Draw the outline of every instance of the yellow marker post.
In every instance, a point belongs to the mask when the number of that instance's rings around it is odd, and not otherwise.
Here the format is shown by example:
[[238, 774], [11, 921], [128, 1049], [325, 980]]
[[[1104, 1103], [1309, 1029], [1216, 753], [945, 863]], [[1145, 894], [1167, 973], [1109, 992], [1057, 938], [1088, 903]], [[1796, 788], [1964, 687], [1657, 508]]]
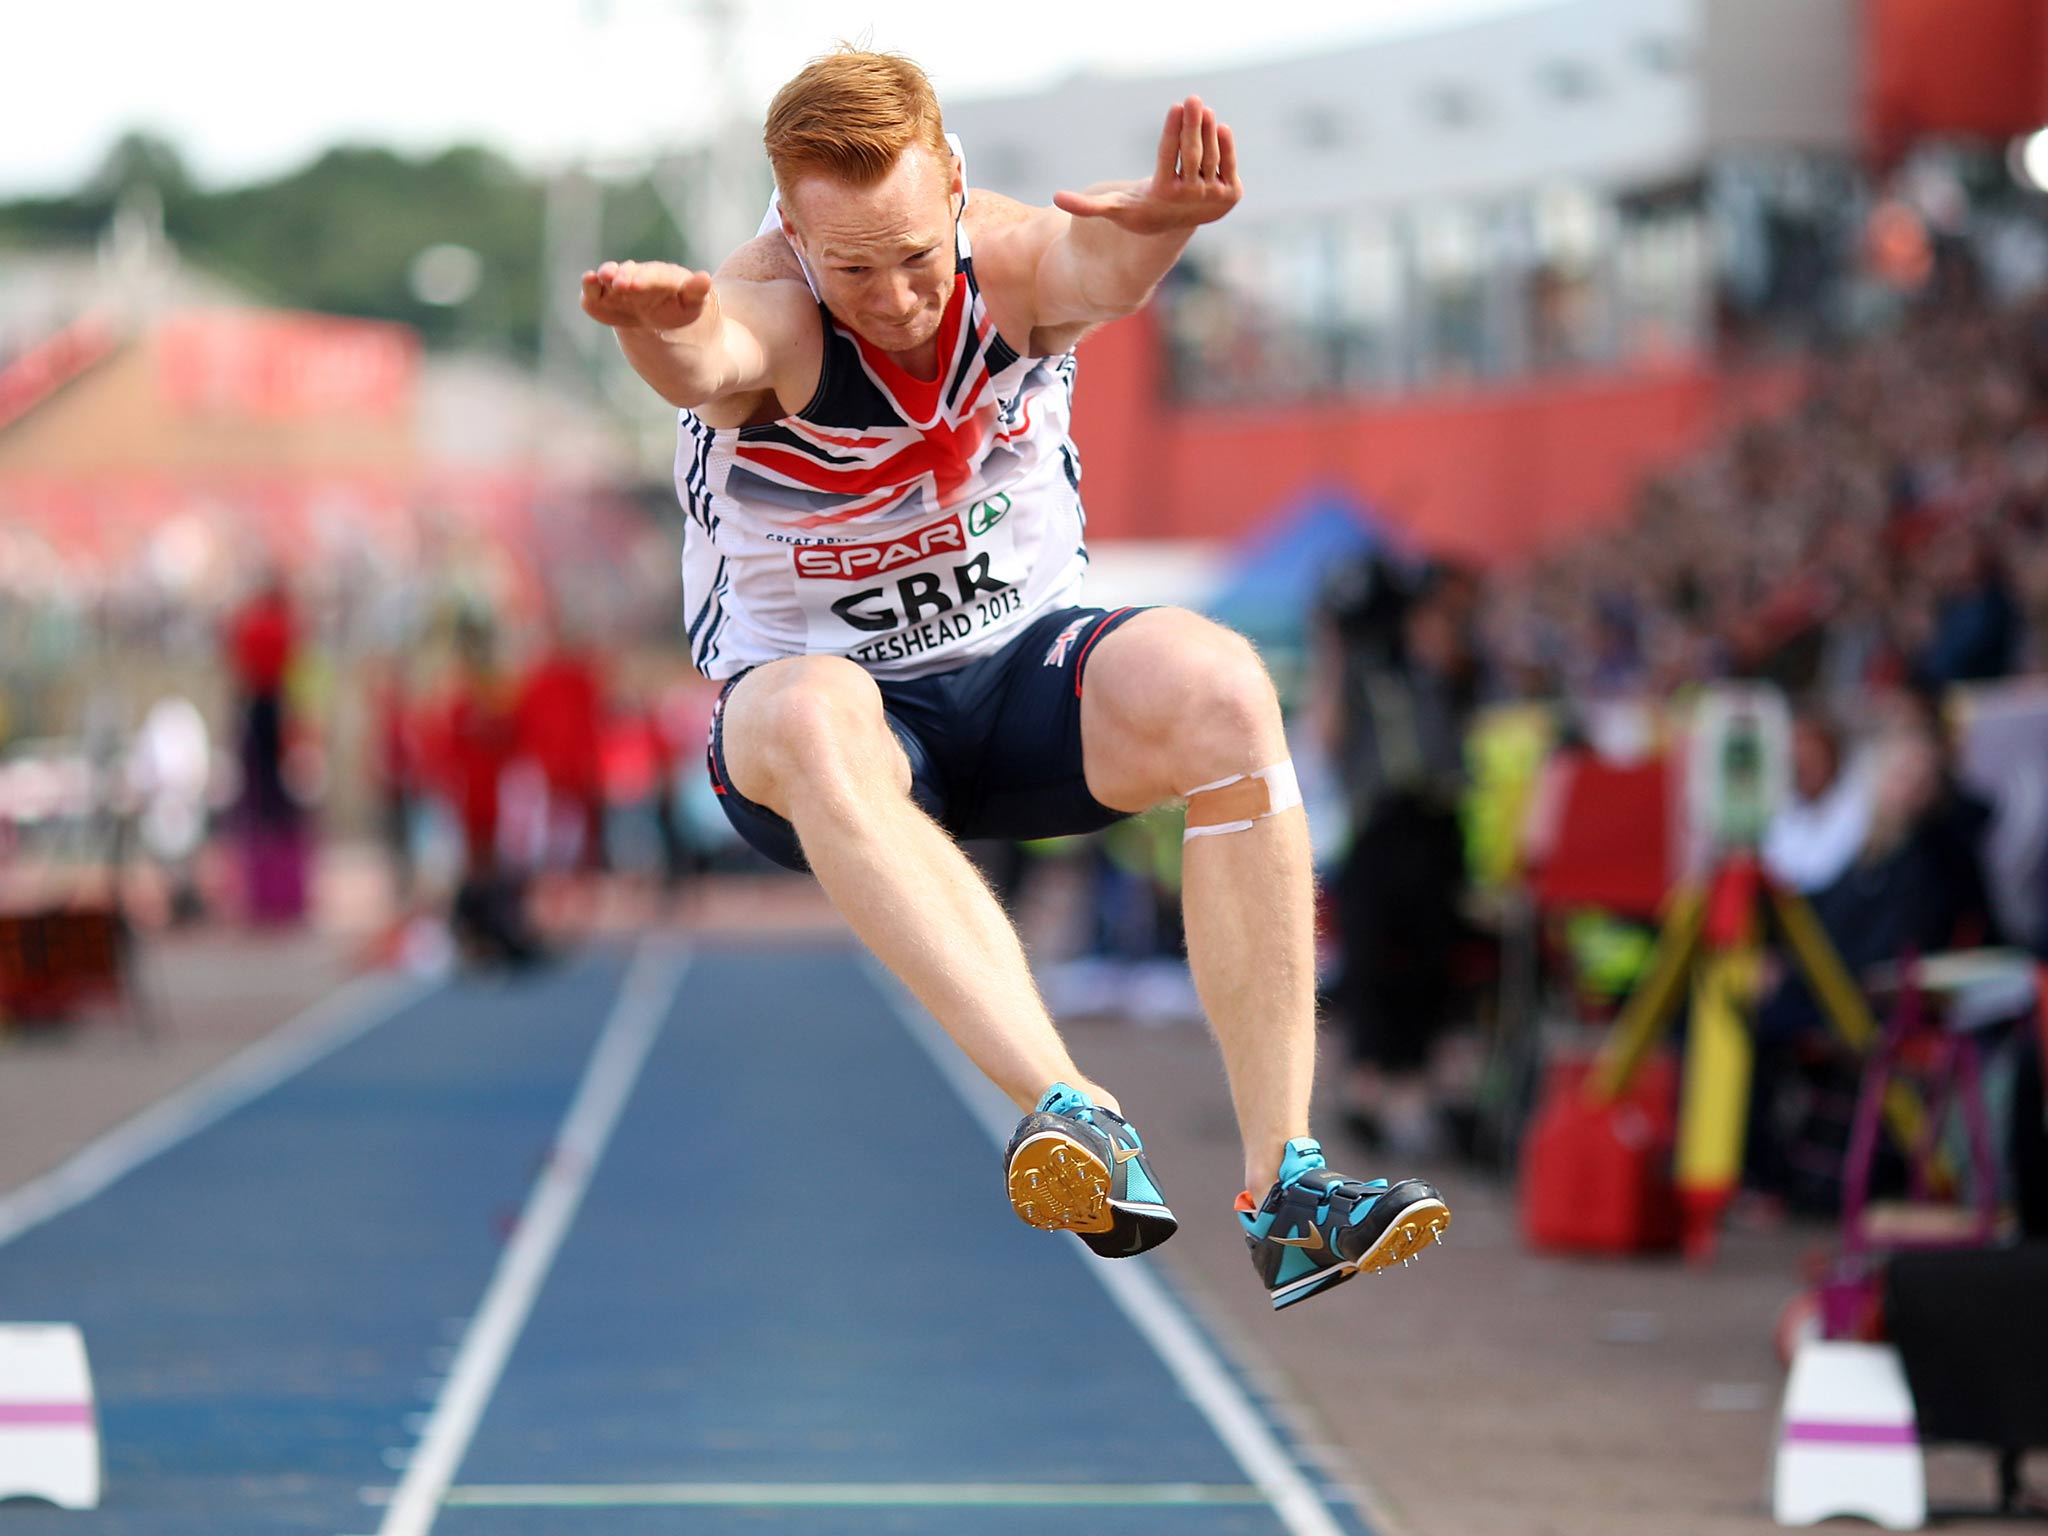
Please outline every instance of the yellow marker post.
[[1601, 1102], [1611, 1102], [1627, 1086], [1674, 1014], [1688, 976], [1693, 972], [1704, 922], [1705, 900], [1701, 887], [1681, 887], [1668, 912], [1648, 973], [1640, 980], [1610, 1030], [1595, 1067], [1587, 1079], [1588, 1091]]
[[1760, 952], [1753, 939], [1727, 949], [1709, 951], [1695, 971], [1683, 1080], [1676, 1160], [1676, 1181], [1684, 1216], [1684, 1240], [1688, 1254], [1696, 1258], [1710, 1254], [1720, 1215], [1731, 1199], [1741, 1173], [1754, 1052], [1747, 1022], [1760, 975]]

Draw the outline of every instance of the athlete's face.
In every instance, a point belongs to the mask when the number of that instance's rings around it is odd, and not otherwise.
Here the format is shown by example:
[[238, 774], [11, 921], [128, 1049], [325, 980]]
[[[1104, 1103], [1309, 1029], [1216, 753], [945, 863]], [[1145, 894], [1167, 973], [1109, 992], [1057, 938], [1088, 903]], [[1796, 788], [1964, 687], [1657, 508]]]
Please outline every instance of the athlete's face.
[[955, 280], [954, 222], [961, 200], [956, 165], [918, 144], [905, 149], [889, 172], [873, 186], [857, 187], [821, 176], [806, 177], [791, 188], [785, 201], [786, 225], [832, 313], [878, 347], [891, 352], [909, 352], [924, 346], [936, 335]]

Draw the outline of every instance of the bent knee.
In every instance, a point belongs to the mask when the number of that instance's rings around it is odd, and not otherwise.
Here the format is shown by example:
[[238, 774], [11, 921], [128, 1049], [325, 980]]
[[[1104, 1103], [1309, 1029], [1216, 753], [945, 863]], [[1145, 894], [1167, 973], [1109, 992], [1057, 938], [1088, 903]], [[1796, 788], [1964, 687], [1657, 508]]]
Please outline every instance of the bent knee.
[[1278, 718], [1277, 694], [1268, 669], [1252, 643], [1242, 635], [1218, 625], [1210, 625], [1202, 640], [1200, 703], [1209, 712], [1250, 728]]
[[1252, 643], [1240, 634], [1195, 614], [1168, 609], [1172, 622], [1161, 625], [1148, 654], [1132, 672], [1139, 685], [1127, 691], [1127, 707], [1151, 733], [1180, 739], [1212, 736], [1232, 742], [1279, 725], [1278, 703], [1271, 677]]
[[908, 765], [888, 726], [879, 689], [872, 678], [858, 665], [837, 657], [804, 657], [769, 664], [744, 680], [728, 699], [724, 713], [724, 749], [728, 776], [740, 793], [785, 815], [798, 797], [853, 787], [865, 781], [908, 788]]
[[1186, 610], [1162, 609], [1135, 619], [1104, 641], [1088, 679], [1083, 722], [1090, 790], [1105, 804], [1136, 810], [1184, 794], [1197, 785], [1269, 766], [1287, 757], [1285, 734], [1274, 686], [1255, 648], [1245, 637]]

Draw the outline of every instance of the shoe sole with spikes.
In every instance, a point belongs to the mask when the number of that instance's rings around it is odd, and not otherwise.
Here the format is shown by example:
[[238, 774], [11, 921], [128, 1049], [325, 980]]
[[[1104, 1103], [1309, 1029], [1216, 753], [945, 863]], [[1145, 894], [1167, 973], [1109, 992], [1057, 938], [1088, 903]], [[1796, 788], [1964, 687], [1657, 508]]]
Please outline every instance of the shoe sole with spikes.
[[1018, 1216], [1028, 1224], [1045, 1230], [1099, 1233], [1110, 1231], [1115, 1219], [1110, 1203], [1111, 1173], [1101, 1160], [1072, 1138], [1051, 1130], [1029, 1137], [1011, 1152], [1007, 1170], [1008, 1193]]
[[1375, 1273], [1399, 1263], [1405, 1266], [1430, 1246], [1443, 1243], [1442, 1235], [1451, 1222], [1449, 1208], [1441, 1198], [1433, 1196], [1419, 1201], [1402, 1211], [1383, 1234], [1351, 1264], [1358, 1273]]
[[[1130, 1168], [1145, 1166], [1130, 1160], [1141, 1156], [1140, 1149], [1104, 1139], [1104, 1148], [1115, 1148], [1119, 1166], [1114, 1170], [1091, 1147], [1062, 1128], [1052, 1127], [1026, 1135], [1010, 1153], [1007, 1165], [1008, 1192], [1018, 1216], [1028, 1224], [1047, 1230], [1074, 1232], [1098, 1257], [1129, 1258], [1166, 1242], [1178, 1228], [1172, 1210], [1156, 1200], [1128, 1199]], [[1155, 1189], [1148, 1169], [1144, 1172], [1147, 1186]]]
[[1404, 1207], [1363, 1253], [1310, 1274], [1284, 1287], [1268, 1292], [1273, 1310], [1280, 1310], [1322, 1293], [1361, 1274], [1375, 1274], [1398, 1263], [1406, 1267], [1424, 1249], [1441, 1243], [1451, 1220], [1448, 1205], [1434, 1191]]

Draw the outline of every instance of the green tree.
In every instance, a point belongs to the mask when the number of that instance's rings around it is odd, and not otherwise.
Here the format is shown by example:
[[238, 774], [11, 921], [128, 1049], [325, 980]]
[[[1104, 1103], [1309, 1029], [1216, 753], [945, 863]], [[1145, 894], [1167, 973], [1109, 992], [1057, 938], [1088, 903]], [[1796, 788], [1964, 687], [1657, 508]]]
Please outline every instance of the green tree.
[[[334, 146], [306, 165], [274, 179], [219, 191], [196, 187], [173, 143], [138, 129], [119, 138], [81, 188], [73, 194], [0, 203], [0, 245], [82, 244], [99, 236], [122, 193], [146, 182], [163, 202], [166, 232], [186, 263], [224, 278], [264, 303], [408, 323], [432, 346], [487, 346], [530, 357], [539, 345], [545, 185], [488, 148], [461, 145], [416, 158], [368, 145]], [[648, 185], [636, 182], [607, 185], [600, 247], [643, 258], [676, 257], [682, 248]], [[479, 287], [459, 305], [423, 303], [412, 290], [409, 271], [421, 250], [444, 243], [467, 246], [482, 258]]]

